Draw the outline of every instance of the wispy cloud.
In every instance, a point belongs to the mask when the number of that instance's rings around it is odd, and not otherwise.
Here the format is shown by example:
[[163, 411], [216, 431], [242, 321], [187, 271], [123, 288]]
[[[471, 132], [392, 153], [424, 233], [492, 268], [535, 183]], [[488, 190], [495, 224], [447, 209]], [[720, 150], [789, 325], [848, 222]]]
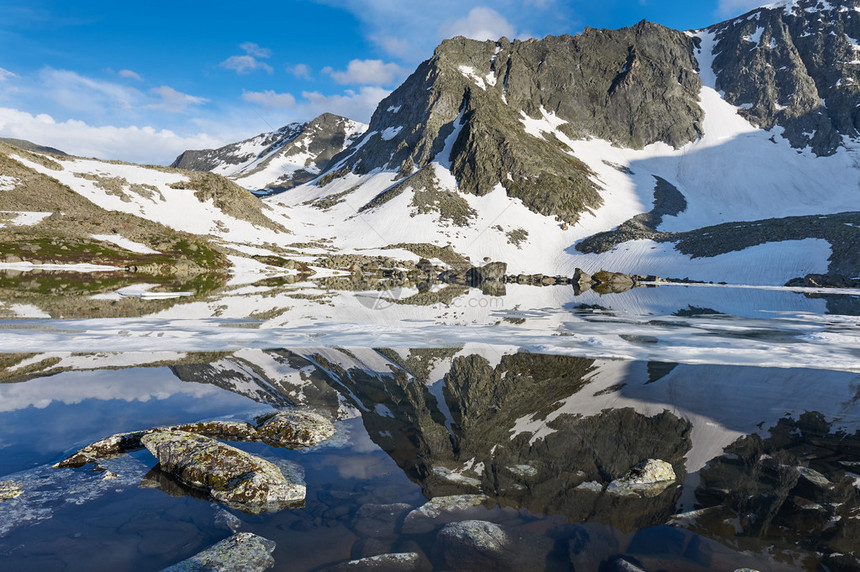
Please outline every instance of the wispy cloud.
[[239, 45], [239, 47], [243, 50], [249, 55], [262, 58], [267, 58], [271, 57], [271, 49], [263, 48], [257, 44], [253, 42], [246, 42]]
[[243, 91], [242, 99], [247, 102], [256, 104], [268, 109], [276, 109], [293, 108], [296, 104], [296, 99], [291, 93], [278, 93], [272, 90], [261, 91], [263, 92], [247, 91]]
[[237, 55], [231, 56], [219, 64], [220, 67], [235, 71], [239, 74], [246, 74], [258, 70], [263, 70], [270, 74], [274, 72], [273, 67], [257, 58], [269, 58], [271, 55], [271, 51], [261, 47], [257, 44], [252, 42], [246, 42], [238, 46], [246, 53], [243, 55]]
[[300, 63], [295, 65], [286, 67], [286, 71], [292, 75], [300, 79], [308, 80], [312, 79], [312, 72], [311, 68], [306, 64]]
[[127, 69], [123, 69], [118, 72], [119, 76], [124, 78], [137, 80], [138, 81], [142, 81], [143, 79], [139, 74], [131, 70]]
[[0, 81], [5, 81], [18, 76], [12, 72], [3, 68], [0, 68]]
[[331, 76], [333, 80], [342, 85], [367, 85], [382, 86], [389, 85], [402, 78], [406, 70], [393, 63], [386, 63], [381, 60], [375, 59], [360, 60], [356, 59], [349, 62], [346, 70], [340, 71], [333, 70], [330, 66], [321, 71]]
[[183, 112], [189, 107], [202, 105], [210, 101], [205, 98], [194, 96], [180, 92], [169, 86], [161, 86], [149, 90], [150, 93], [158, 97], [158, 101], [148, 105], [149, 108], [162, 110], [170, 112], [179, 113]]
[[288, 93], [280, 93], [269, 90], [260, 92], [244, 91], [242, 97], [244, 101], [258, 105], [265, 109], [287, 111], [290, 117], [309, 119], [325, 112], [333, 113], [363, 122], [367, 122], [380, 101], [389, 94], [389, 90], [376, 86], [364, 86], [357, 90], [346, 90], [343, 94], [325, 95], [319, 92], [303, 91], [300, 98]]

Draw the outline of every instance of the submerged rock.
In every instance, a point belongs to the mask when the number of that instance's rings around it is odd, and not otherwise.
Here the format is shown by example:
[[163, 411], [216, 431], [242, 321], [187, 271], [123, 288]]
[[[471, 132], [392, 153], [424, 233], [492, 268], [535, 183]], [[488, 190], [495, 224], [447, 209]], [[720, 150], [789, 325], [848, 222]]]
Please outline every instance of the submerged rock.
[[305, 484], [294, 479], [289, 481], [277, 466], [270, 462], [205, 436], [179, 431], [160, 431], [144, 436], [140, 441], [158, 460], [162, 469], [172, 474], [185, 484], [208, 491], [212, 498], [245, 511], [254, 513], [280, 509], [303, 504], [305, 496]]
[[287, 410], [263, 417], [258, 420], [257, 430], [259, 439], [271, 445], [281, 447], [299, 446], [308, 447], [316, 445], [334, 435], [335, 427], [327, 418], [315, 412], [296, 410]]
[[271, 555], [277, 544], [273, 541], [245, 531], [234, 535], [187, 559], [162, 570], [162, 572], [261, 572], [274, 567], [275, 561]]
[[20, 484], [13, 481], [8, 480], [6, 481], [0, 481], [0, 502], [16, 498], [21, 495], [23, 491]]
[[405, 515], [412, 507], [406, 503], [379, 504], [369, 503], [361, 506], [356, 513], [353, 529], [362, 537], [379, 538], [394, 536]]
[[402, 529], [404, 533], [411, 534], [428, 532], [441, 525], [454, 521], [486, 514], [487, 509], [482, 506], [490, 498], [482, 494], [475, 494], [473, 495], [459, 495], [439, 497], [434, 498], [408, 514], [404, 520]]
[[607, 486], [606, 493], [622, 496], [627, 495], [638, 495], [648, 497], [657, 496], [677, 480], [671, 464], [658, 459], [648, 459], [629, 470], [622, 478], [614, 480]]
[[546, 558], [555, 543], [548, 538], [522, 532], [515, 533], [491, 522], [479, 520], [468, 520], [448, 524], [437, 534], [436, 547], [449, 569], [455, 572], [481, 570], [516, 571], [545, 570]]
[[406, 552], [404, 553], [389, 553], [353, 560], [339, 564], [329, 569], [333, 572], [345, 572], [349, 571], [362, 572], [370, 572], [374, 571], [387, 572], [408, 572], [428, 570], [432, 567], [417, 553], [413, 552]]

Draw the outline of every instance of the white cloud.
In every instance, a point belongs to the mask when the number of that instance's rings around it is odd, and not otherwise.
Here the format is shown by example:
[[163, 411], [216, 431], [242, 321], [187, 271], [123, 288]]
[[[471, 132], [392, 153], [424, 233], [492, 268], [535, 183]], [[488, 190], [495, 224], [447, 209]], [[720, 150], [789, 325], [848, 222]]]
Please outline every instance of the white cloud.
[[278, 93], [272, 90], [268, 90], [261, 92], [243, 91], [242, 98], [244, 101], [257, 104], [267, 109], [293, 108], [296, 104], [296, 99], [291, 93]]
[[716, 14], [721, 17], [729, 17], [738, 15], [759, 7], [767, 3], [763, 0], [719, 0], [719, 2]]
[[220, 67], [236, 71], [239, 74], [245, 74], [258, 69], [263, 70], [270, 74], [274, 71], [272, 67], [264, 62], [261, 62], [252, 56], [248, 55], [236, 55], [228, 58], [220, 63]]
[[491, 8], [483, 6], [472, 8], [465, 17], [444, 25], [441, 29], [442, 34], [447, 37], [462, 36], [477, 40], [495, 40], [503, 36], [510, 38], [515, 37], [515, 30], [512, 24], [506, 20], [503, 16]]
[[390, 54], [402, 55], [408, 53], [410, 49], [410, 42], [406, 39], [388, 35], [380, 34], [372, 34], [369, 39], [375, 44], [381, 47]]
[[200, 97], [194, 96], [180, 92], [168, 86], [159, 86], [161, 87], [151, 89], [149, 92], [159, 97], [158, 101], [147, 106], [153, 109], [160, 109], [166, 111], [178, 113], [183, 112], [189, 107], [203, 105], [210, 100]]
[[257, 44], [253, 42], [246, 42], [238, 46], [243, 50], [249, 55], [257, 57], [265, 58], [269, 58], [271, 55], [271, 50], [261, 47]]
[[300, 63], [293, 66], [286, 67], [286, 71], [291, 74], [300, 79], [308, 80], [312, 79], [311, 68], [306, 64]]
[[526, 29], [541, 35], [573, 32], [580, 25], [576, 16], [576, 6], [580, 2], [562, 2], [555, 0], [495, 0], [491, 3], [486, 0], [436, 0], [432, 3], [397, 0], [313, 0], [349, 12], [360, 22], [365, 37], [396, 61], [411, 68], [419, 62], [432, 56], [433, 50], [443, 39], [458, 34], [474, 37], [497, 39], [503, 35], [509, 38], [520, 38]]
[[159, 130], [149, 126], [137, 127], [94, 126], [78, 120], [56, 121], [47, 114], [32, 115], [15, 109], [0, 108], [0, 134], [6, 137], [21, 138], [57, 148], [76, 155], [145, 163], [167, 164], [185, 149], [216, 147], [224, 143], [205, 134], [200, 134], [184, 137], [166, 129]]
[[127, 69], [123, 69], [118, 72], [119, 76], [124, 78], [137, 80], [138, 81], [142, 81], [143, 78], [137, 73], [131, 70]]
[[251, 42], [246, 42], [238, 46], [246, 53], [243, 55], [234, 55], [221, 62], [218, 66], [235, 71], [239, 74], [246, 74], [256, 70], [263, 70], [270, 74], [274, 71], [270, 65], [256, 58], [269, 58], [271, 55], [271, 51], [265, 48], [261, 48], [258, 44]]
[[38, 85], [35, 90], [66, 109], [84, 112], [104, 112], [117, 109], [127, 111], [139, 105], [144, 96], [139, 90], [121, 84], [90, 78], [68, 70], [58, 70], [50, 68], [45, 68], [38, 73]]
[[334, 71], [331, 67], [324, 68], [323, 72], [328, 74], [338, 83], [343, 85], [350, 84], [383, 86], [391, 84], [402, 77], [405, 70], [394, 63], [386, 63], [381, 60], [363, 60], [355, 59], [350, 61], [345, 71]]
[[0, 81], [5, 81], [18, 76], [12, 72], [3, 68], [0, 68]]
[[390, 90], [374, 86], [363, 86], [358, 91], [348, 90], [341, 94], [325, 95], [318, 92], [303, 91], [300, 100], [289, 93], [278, 93], [270, 90], [262, 92], [243, 92], [242, 98], [247, 102], [259, 105], [266, 109], [288, 110], [291, 117], [306, 120], [317, 116], [325, 112], [329, 112], [360, 121], [367, 122], [381, 100], [390, 94]]

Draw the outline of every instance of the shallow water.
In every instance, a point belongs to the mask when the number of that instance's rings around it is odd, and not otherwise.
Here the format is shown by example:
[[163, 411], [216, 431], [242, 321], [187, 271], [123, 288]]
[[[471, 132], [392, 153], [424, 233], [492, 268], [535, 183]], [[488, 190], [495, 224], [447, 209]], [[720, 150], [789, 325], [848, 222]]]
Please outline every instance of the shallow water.
[[[370, 348], [249, 350], [219, 354], [189, 354], [168, 362], [165, 355], [131, 354], [81, 355], [66, 363], [26, 358], [30, 371], [19, 378], [8, 364], [0, 387], [1, 479], [25, 484], [23, 496], [0, 503], [0, 558], [13, 570], [113, 569], [156, 570], [190, 556], [232, 533], [223, 514], [233, 514], [234, 528], [275, 540], [276, 569], [313, 570], [353, 558], [388, 552], [417, 552], [437, 569], [450, 566], [436, 536], [446, 519], [431, 522], [426, 529], [410, 530], [403, 519], [431, 497], [484, 493], [487, 502], [456, 517], [492, 521], [518, 538], [533, 559], [520, 569], [592, 569], [621, 555], [648, 570], [816, 569], [829, 553], [842, 552], [860, 540], [857, 463], [860, 459], [859, 375], [854, 372], [593, 359], [523, 352], [485, 345], [478, 351], [452, 349], [374, 350]], [[110, 482], [88, 469], [53, 469], [49, 466], [90, 442], [117, 432], [215, 418], [247, 420], [287, 403], [311, 407], [337, 419], [338, 434], [328, 443], [301, 452], [242, 442], [236, 446], [264, 457], [294, 461], [304, 467], [308, 491], [305, 507], [253, 516], [209, 502], [202, 494], [152, 476], [155, 459], [144, 449], [107, 465], [120, 477]], [[607, 483], [647, 457], [672, 462], [679, 481], [655, 497], [618, 497], [605, 492]], [[785, 468], [805, 465], [821, 473], [831, 484], [817, 488]], [[380, 518], [378, 505], [395, 505], [392, 517]]]
[[[425, 569], [597, 570], [622, 557], [646, 570], [735, 570], [853, 569], [860, 538], [860, 323], [857, 295], [704, 286], [640, 288], [621, 294], [575, 296], [569, 287], [509, 286], [503, 297], [468, 289], [449, 292], [320, 290], [317, 285], [240, 285], [209, 299], [119, 301], [110, 314], [103, 306], [70, 319], [60, 316], [56, 301], [33, 299], [30, 317], [0, 321], [0, 429], [0, 481], [15, 481], [23, 494], [0, 504], [0, 568], [14, 570], [156, 570], [181, 561], [241, 529], [274, 540], [276, 570], [321, 570], [348, 560], [390, 552], [417, 552]], [[222, 506], [155, 470], [156, 460], [144, 449], [104, 463], [115, 479], [90, 469], [54, 469], [50, 466], [85, 445], [115, 433], [208, 419], [252, 420], [265, 412], [294, 406], [314, 409], [337, 421], [337, 435], [321, 446], [292, 451], [256, 443], [232, 443], [237, 447], [275, 461], [297, 463], [304, 469], [307, 493], [305, 507], [253, 515]], [[500, 561], [466, 561], [438, 534], [448, 521], [480, 520], [499, 524], [513, 543]], [[671, 463], [677, 480], [655, 495], [616, 496], [607, 491], [609, 483], [649, 457]], [[415, 524], [414, 511], [433, 498], [485, 494], [483, 504]]]

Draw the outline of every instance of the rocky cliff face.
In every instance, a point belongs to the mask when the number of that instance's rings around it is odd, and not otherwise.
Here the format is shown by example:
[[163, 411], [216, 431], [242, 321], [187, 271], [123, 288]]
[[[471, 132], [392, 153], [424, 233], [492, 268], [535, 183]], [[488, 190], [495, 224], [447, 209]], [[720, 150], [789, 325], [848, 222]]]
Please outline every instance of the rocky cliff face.
[[435, 161], [451, 167], [460, 191], [484, 196], [499, 185], [536, 212], [575, 222], [582, 211], [601, 205], [600, 189], [588, 167], [571, 155], [556, 135], [540, 133], [557, 127], [569, 138], [601, 137], [623, 146], [641, 147], [659, 140], [678, 147], [700, 136], [703, 113], [696, 103], [700, 85], [691, 37], [646, 21], [632, 27], [614, 31], [589, 29], [579, 36], [548, 37], [542, 40], [481, 42], [459, 38], [443, 41], [431, 59], [423, 63], [407, 81], [379, 105], [360, 147], [354, 147], [343, 163], [356, 173], [367, 173], [376, 168], [395, 169], [405, 177]]
[[739, 18], [713, 26], [707, 30], [715, 39], [713, 67], [717, 77], [716, 87], [723, 92], [727, 101], [742, 108], [745, 118], [765, 129], [780, 125], [793, 146], [802, 148], [808, 145], [819, 155], [831, 155], [841, 143], [841, 136], [857, 137], [860, 126], [860, 9], [860, 0], [785, 0], [756, 10]]
[[239, 184], [251, 190], [285, 190], [313, 179], [328, 166], [332, 158], [355, 140], [364, 129], [363, 124], [331, 114], [326, 113], [306, 123], [293, 123], [271, 132], [213, 150], [186, 151], [175, 160], [171, 167], [213, 172], [227, 176]]

